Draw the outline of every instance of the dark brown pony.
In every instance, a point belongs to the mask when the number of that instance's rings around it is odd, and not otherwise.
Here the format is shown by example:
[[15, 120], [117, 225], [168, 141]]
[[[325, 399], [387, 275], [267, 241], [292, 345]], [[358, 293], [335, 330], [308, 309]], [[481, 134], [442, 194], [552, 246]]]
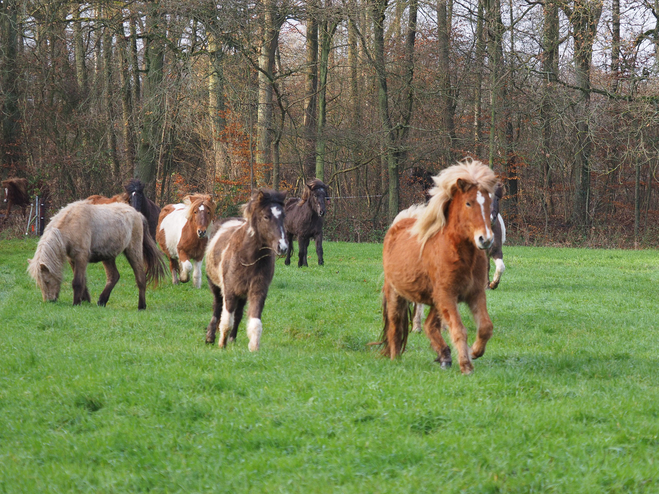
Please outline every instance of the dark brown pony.
[[113, 196], [109, 198], [105, 196], [99, 195], [92, 195], [84, 199], [91, 204], [98, 205], [103, 204], [120, 203], [129, 204], [129, 195], [126, 193], [121, 193]]
[[243, 207], [243, 218], [235, 218], [224, 221], [212, 238], [207, 248], [206, 269], [210, 288], [214, 297], [212, 318], [207, 328], [206, 343], [214, 343], [216, 332], [219, 326], [219, 348], [225, 348], [227, 341], [235, 341], [238, 327], [243, 315], [245, 304], [249, 302], [247, 330], [250, 351], [255, 351], [259, 349], [262, 330], [261, 316], [270, 284], [274, 274], [276, 255], [286, 253], [288, 247], [284, 231], [284, 207], [285, 193], [265, 189], [261, 189], [252, 193], [250, 201]]
[[179, 284], [179, 272], [181, 282], [186, 283], [190, 278], [190, 273], [193, 269], [192, 261], [194, 261], [193, 281], [195, 288], [201, 288], [202, 279], [201, 272], [201, 266], [208, 241], [207, 230], [211, 228], [215, 213], [215, 205], [210, 195], [197, 194], [184, 197], [183, 203], [166, 205], [160, 212], [156, 235], [156, 241], [169, 260], [173, 284]]
[[[445, 169], [434, 178], [435, 186], [431, 191], [431, 199], [417, 214], [407, 218], [401, 218], [391, 226], [385, 237], [383, 251], [384, 280], [383, 295], [383, 353], [393, 359], [404, 351], [409, 329], [409, 303], [414, 302], [431, 306], [423, 328], [444, 369], [452, 364], [450, 349], [441, 335], [442, 324], [448, 326], [452, 342], [457, 351], [461, 370], [465, 375], [473, 371], [472, 359], [482, 356], [492, 332], [493, 326], [487, 311], [485, 291], [487, 276], [487, 256], [485, 251], [494, 242], [490, 219], [490, 195], [494, 190], [497, 178], [490, 168], [477, 161], [469, 160]], [[458, 302], [467, 302], [478, 328], [477, 338], [470, 350], [466, 330], [458, 311]]]
[[311, 179], [306, 185], [301, 198], [290, 198], [286, 201], [285, 208], [286, 216], [285, 227], [290, 248], [286, 257], [285, 264], [290, 266], [290, 259], [293, 248], [293, 238], [297, 236], [299, 252], [298, 267], [308, 266], [307, 257], [308, 245], [312, 237], [315, 242], [319, 266], [324, 264], [322, 241], [323, 218], [326, 212], [326, 203], [328, 199], [328, 186], [318, 179]]
[[29, 260], [28, 271], [41, 290], [44, 301], [57, 301], [62, 281], [62, 267], [67, 259], [73, 270], [73, 306], [91, 300], [86, 281], [86, 270], [88, 263], [102, 262], [106, 272], [106, 285], [98, 300], [98, 306], [105, 306], [113, 289], [120, 277], [115, 260], [121, 253], [125, 255], [134, 273], [139, 292], [138, 309], [146, 309], [145, 293], [146, 285], [153, 281], [157, 283], [165, 274], [164, 261], [154, 241], [146, 232], [147, 225], [144, 217], [127, 204], [117, 203], [94, 205], [85, 199], [70, 204], [62, 209], [52, 218], [39, 242], [33, 259]]
[[22, 208], [24, 215], [26, 211], [26, 207], [30, 205], [30, 197], [28, 191], [28, 181], [24, 178], [13, 178], [2, 181], [2, 185], [4, 189], [5, 195], [4, 201], [7, 205], [5, 214], [4, 221], [8, 220], [12, 207], [17, 206]]
[[131, 206], [144, 215], [148, 222], [150, 235], [155, 239], [160, 212], [160, 208], [144, 194], [145, 184], [138, 179], [134, 178], [123, 187], [129, 196], [129, 202]]

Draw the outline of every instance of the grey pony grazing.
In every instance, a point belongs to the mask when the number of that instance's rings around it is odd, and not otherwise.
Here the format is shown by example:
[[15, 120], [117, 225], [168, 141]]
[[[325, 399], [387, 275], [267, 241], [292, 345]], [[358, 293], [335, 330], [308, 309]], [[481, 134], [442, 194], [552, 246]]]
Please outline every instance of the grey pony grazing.
[[148, 231], [152, 238], [155, 239], [156, 235], [158, 221], [160, 212], [160, 208], [144, 194], [145, 184], [135, 177], [130, 182], [125, 185], [124, 188], [129, 197], [130, 205], [146, 217], [148, 224]]
[[293, 238], [297, 236], [299, 252], [298, 267], [308, 267], [307, 256], [308, 245], [312, 237], [315, 242], [319, 266], [324, 264], [322, 241], [323, 218], [326, 212], [326, 203], [328, 199], [328, 186], [318, 179], [312, 179], [307, 182], [301, 198], [291, 198], [286, 201], [285, 208], [286, 216], [285, 227], [290, 248], [285, 261], [285, 265], [290, 265], [290, 259], [293, 248]]
[[62, 209], [52, 218], [39, 242], [33, 259], [29, 260], [28, 271], [41, 290], [44, 301], [57, 301], [62, 281], [62, 268], [67, 258], [73, 270], [73, 306], [90, 300], [86, 279], [87, 263], [103, 262], [106, 273], [106, 285], [98, 300], [98, 306], [105, 306], [120, 276], [116, 266], [116, 257], [124, 253], [134, 273], [139, 292], [138, 309], [146, 309], [145, 293], [146, 285], [152, 281], [157, 283], [165, 274], [164, 260], [153, 239], [146, 233], [147, 225], [144, 217], [126, 203], [116, 203], [95, 205], [83, 199], [70, 204]]
[[243, 218], [232, 218], [224, 220], [209, 242], [206, 251], [206, 271], [211, 291], [214, 297], [212, 318], [207, 328], [206, 343], [214, 344], [217, 328], [220, 333], [218, 345], [221, 349], [226, 346], [227, 340], [235, 341], [238, 327], [243, 315], [245, 304], [249, 301], [247, 331], [250, 352], [259, 349], [262, 330], [261, 316], [267, 295], [268, 289], [274, 274], [276, 256], [285, 253], [288, 249], [284, 228], [284, 207], [285, 193], [267, 189], [261, 189], [254, 192], [250, 200], [243, 208]]

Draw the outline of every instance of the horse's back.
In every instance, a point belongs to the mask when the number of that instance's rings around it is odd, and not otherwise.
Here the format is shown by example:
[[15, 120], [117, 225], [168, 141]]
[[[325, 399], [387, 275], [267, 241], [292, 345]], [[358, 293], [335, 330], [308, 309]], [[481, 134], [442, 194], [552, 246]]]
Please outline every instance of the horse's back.
[[247, 223], [244, 218], [228, 218], [221, 221], [218, 228], [209, 240], [205, 253], [206, 261], [206, 271], [208, 276], [215, 285], [221, 286], [221, 279], [223, 275], [221, 272], [223, 257], [230, 258], [235, 250], [229, 248], [235, 233]]
[[160, 212], [156, 233], [156, 239], [162, 250], [166, 252], [171, 256], [178, 258], [177, 247], [181, 237], [182, 231], [187, 221], [185, 213], [186, 206], [183, 204], [170, 204], [163, 207]]

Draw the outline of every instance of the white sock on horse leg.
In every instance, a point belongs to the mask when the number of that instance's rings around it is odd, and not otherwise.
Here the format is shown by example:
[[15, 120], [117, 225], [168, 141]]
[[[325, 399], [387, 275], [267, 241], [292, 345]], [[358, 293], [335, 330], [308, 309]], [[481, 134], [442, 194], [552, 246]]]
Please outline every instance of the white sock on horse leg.
[[189, 280], [189, 275], [193, 268], [192, 263], [188, 260], [184, 261], [186, 262], [181, 263], [181, 273], [180, 278], [182, 282], [188, 282]]
[[260, 346], [260, 339], [262, 332], [262, 323], [260, 319], [256, 318], [250, 318], [248, 322], [247, 329], [247, 333], [249, 340], [249, 350], [253, 352], [258, 350]]
[[233, 326], [234, 322], [234, 313], [232, 313], [223, 308], [223, 309], [219, 325], [220, 336], [218, 346], [222, 348], [226, 345], [226, 341], [229, 334]]

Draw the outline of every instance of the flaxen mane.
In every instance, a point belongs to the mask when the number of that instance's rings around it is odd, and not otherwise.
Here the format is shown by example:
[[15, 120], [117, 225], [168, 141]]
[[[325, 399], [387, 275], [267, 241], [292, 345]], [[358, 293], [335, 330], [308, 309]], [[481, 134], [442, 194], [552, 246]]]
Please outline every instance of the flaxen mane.
[[211, 214], [211, 219], [213, 218], [215, 210], [215, 204], [212, 199], [211, 195], [207, 194], [194, 194], [186, 196], [182, 199], [183, 204], [185, 204], [187, 208], [186, 213], [186, 219], [191, 220], [194, 213], [194, 206], [197, 205], [198, 206], [203, 205], [209, 208], [209, 214]]
[[457, 164], [443, 170], [433, 178], [435, 185], [430, 191], [431, 198], [428, 203], [419, 214], [416, 222], [411, 229], [411, 233], [417, 236], [423, 248], [428, 239], [444, 228], [446, 224], [446, 207], [452, 198], [455, 191], [456, 183], [460, 180], [484, 188], [489, 194], [493, 193], [498, 180], [495, 174], [490, 168], [479, 161], [469, 158]]
[[36, 262], [29, 262], [27, 270], [29, 275], [34, 279], [38, 287], [41, 289], [43, 285], [42, 272], [42, 265], [46, 267], [61, 284], [63, 277], [62, 271], [66, 253], [65, 250], [65, 245], [60, 231], [57, 227], [48, 225], [51, 227], [46, 229], [38, 245], [33, 260]]

